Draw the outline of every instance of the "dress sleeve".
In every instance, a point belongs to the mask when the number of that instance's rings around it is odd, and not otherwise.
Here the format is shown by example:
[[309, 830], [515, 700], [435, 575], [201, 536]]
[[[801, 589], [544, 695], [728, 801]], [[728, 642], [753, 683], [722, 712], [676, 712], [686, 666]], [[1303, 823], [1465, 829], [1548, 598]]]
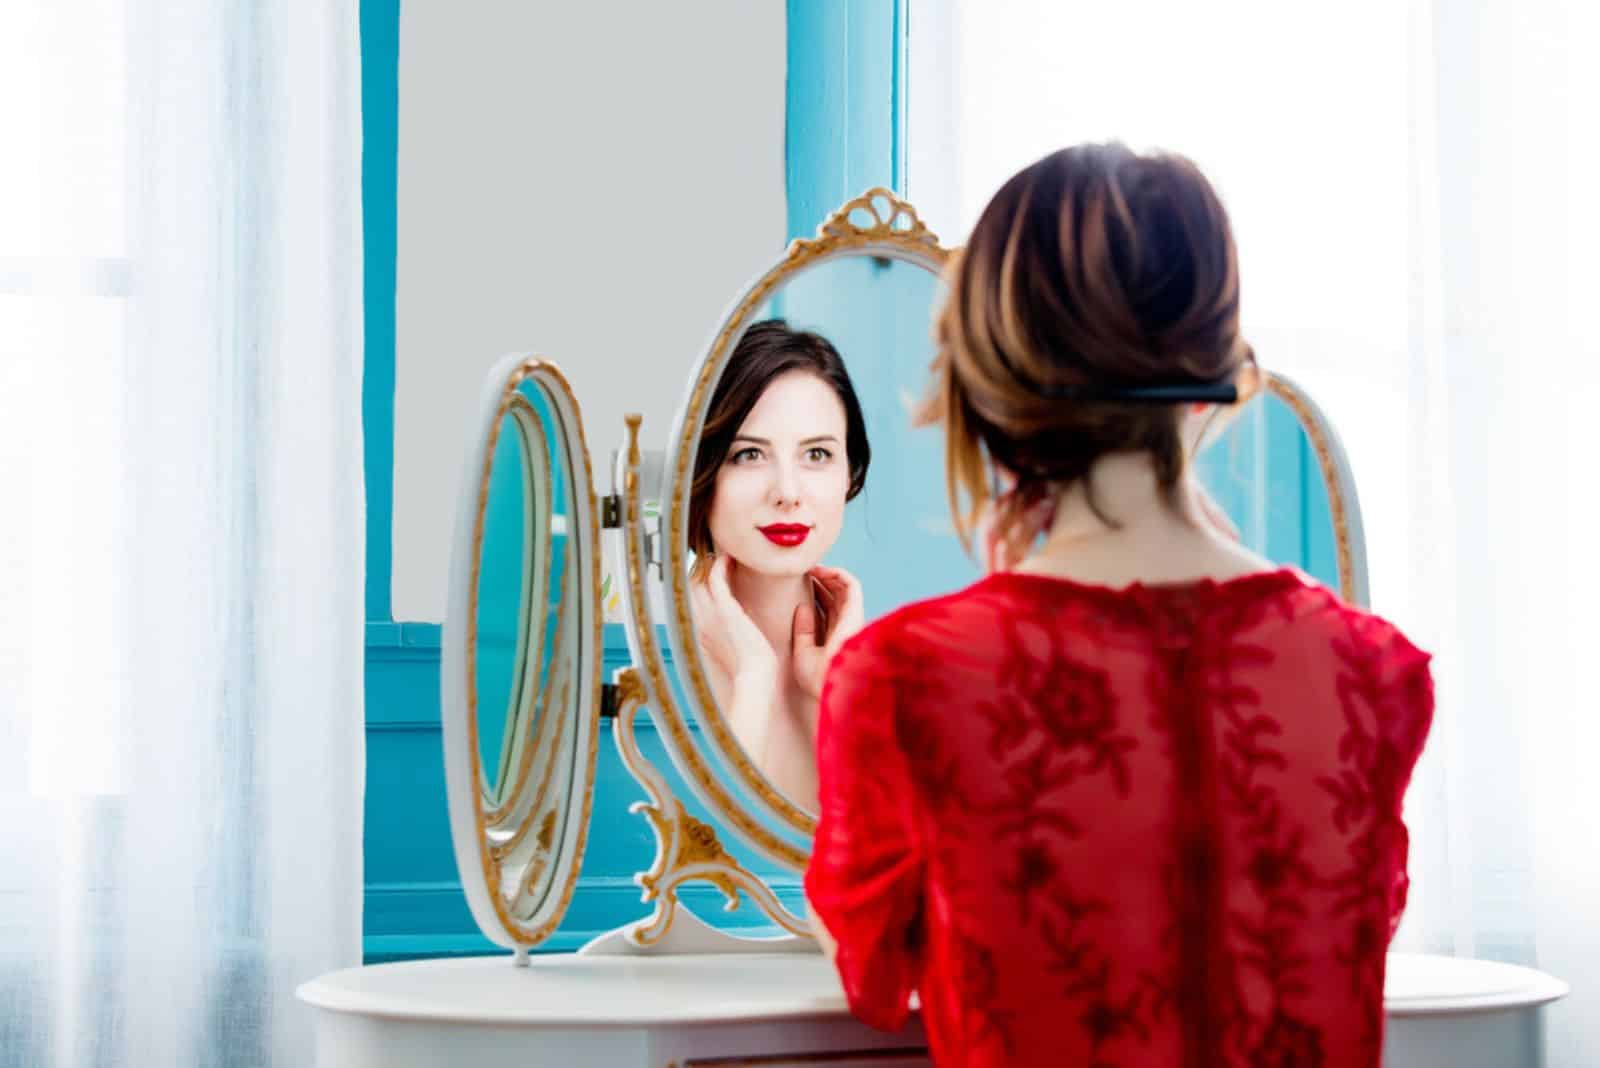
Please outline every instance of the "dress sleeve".
[[1393, 762], [1394, 790], [1392, 800], [1392, 878], [1389, 897], [1389, 935], [1392, 939], [1400, 924], [1406, 904], [1410, 882], [1408, 872], [1409, 835], [1402, 814], [1404, 798], [1430, 729], [1434, 711], [1434, 690], [1429, 656], [1396, 631], [1391, 635], [1386, 656], [1390, 680], [1382, 705], [1383, 716], [1381, 725]]
[[836, 964], [853, 1014], [871, 1026], [894, 1031], [904, 1025], [921, 970], [922, 849], [916, 824], [908, 757], [897, 740], [897, 702], [891, 662], [869, 628], [839, 651], [830, 669], [820, 703], [818, 734], [820, 812], [805, 888], [809, 904], [838, 944]]

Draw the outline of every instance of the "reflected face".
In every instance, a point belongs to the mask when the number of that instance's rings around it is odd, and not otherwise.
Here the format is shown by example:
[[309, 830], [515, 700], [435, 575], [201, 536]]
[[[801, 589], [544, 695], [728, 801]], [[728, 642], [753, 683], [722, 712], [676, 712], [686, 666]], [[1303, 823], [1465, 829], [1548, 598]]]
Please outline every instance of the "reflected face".
[[802, 575], [819, 563], [838, 538], [842, 525], [850, 477], [845, 445], [847, 424], [844, 406], [830, 385], [807, 371], [792, 371], [774, 379], [745, 418], [718, 471], [708, 519], [712, 542], [719, 553], [727, 553], [741, 565], [767, 575]]

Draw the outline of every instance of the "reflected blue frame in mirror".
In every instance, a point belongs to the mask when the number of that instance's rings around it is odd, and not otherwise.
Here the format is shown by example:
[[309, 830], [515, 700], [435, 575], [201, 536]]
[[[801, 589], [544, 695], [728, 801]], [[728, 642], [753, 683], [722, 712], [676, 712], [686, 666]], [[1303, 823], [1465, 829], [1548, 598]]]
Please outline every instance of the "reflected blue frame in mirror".
[[[524, 741], [534, 735], [551, 666], [567, 567], [566, 543], [571, 502], [556, 418], [541, 388], [530, 380], [518, 389], [532, 416], [513, 410], [506, 414], [490, 470], [479, 571], [475, 664], [480, 757], [490, 804], [499, 803]], [[548, 535], [548, 544], [537, 541], [541, 532]]]

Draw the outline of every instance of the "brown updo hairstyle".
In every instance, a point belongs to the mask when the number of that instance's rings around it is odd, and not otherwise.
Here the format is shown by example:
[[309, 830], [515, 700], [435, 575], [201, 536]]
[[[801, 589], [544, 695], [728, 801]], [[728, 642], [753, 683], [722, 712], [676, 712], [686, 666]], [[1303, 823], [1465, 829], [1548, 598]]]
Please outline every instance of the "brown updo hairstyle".
[[[1083, 399], [1108, 389], [1237, 381], [1241, 399], [1255, 382], [1253, 353], [1240, 335], [1238, 271], [1230, 224], [1219, 198], [1193, 162], [1171, 153], [1137, 154], [1119, 143], [1070, 147], [1041, 159], [1009, 179], [985, 208], [966, 247], [951, 261], [946, 298], [936, 318], [933, 384], [917, 421], [945, 424], [947, 489], [957, 530], [967, 550], [980, 509], [994, 501], [996, 532], [1003, 537], [1034, 501], [1081, 481], [1097, 517], [1116, 526], [1097, 506], [1089, 473], [1099, 458], [1117, 452], [1148, 452], [1169, 503], [1174, 503], [1187, 456], [1180, 434], [1182, 405]], [[1017, 478], [1015, 490], [996, 500], [984, 454]]]
[[717, 476], [745, 419], [771, 383], [791, 370], [814, 374], [832, 388], [844, 408], [846, 420], [845, 450], [849, 473], [846, 501], [856, 498], [864, 486], [871, 453], [862, 410], [841, 356], [828, 339], [814, 332], [793, 329], [781, 317], [752, 323], [739, 340], [715, 388], [698, 443], [689, 502], [688, 548], [697, 555], [692, 577], [701, 578], [709, 568], [714, 550], [709, 523]]

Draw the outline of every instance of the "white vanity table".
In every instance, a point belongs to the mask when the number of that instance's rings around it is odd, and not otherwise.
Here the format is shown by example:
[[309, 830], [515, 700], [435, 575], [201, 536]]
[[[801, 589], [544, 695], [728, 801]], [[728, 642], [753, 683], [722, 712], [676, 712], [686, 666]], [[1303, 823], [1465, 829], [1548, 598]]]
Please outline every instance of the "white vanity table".
[[[685, 529], [692, 461], [712, 391], [736, 341], [755, 318], [847, 304], [856, 293], [830, 283], [825, 266], [861, 290], [859, 305], [924, 339], [936, 274], [947, 253], [904, 203], [879, 189], [842, 207], [811, 241], [798, 242], [735, 302], [687, 387], [665, 466], [661, 527], [646, 529], [637, 419], [632, 419], [610, 497], [597, 498], [578, 403], [558, 370], [541, 360], [510, 356], [490, 373], [462, 479], [441, 664], [441, 700], [451, 832], [463, 888], [479, 929], [514, 956], [432, 960], [347, 969], [304, 984], [297, 996], [314, 1011], [318, 1064], [350, 1068], [481, 1064], [667, 1066], [905, 1065], [928, 1064], [920, 1024], [894, 1035], [871, 1030], [850, 1017], [836, 977], [817, 951], [806, 924], [720, 842], [722, 832], [790, 872], [804, 869], [815, 816], [775, 789], [733, 736], [712, 698], [689, 619]], [[1566, 986], [1536, 971], [1483, 962], [1396, 954], [1389, 961], [1385, 1063], [1400, 1068], [1533, 1068], [1541, 1063], [1539, 1007], [1565, 995]], [[600, 715], [614, 716], [618, 754], [650, 800], [632, 806], [656, 832], [657, 857], [636, 879], [652, 914], [592, 942], [577, 954], [530, 954], [556, 930], [570, 903], [589, 834]], [[1290, 383], [1272, 378], [1268, 390], [1300, 425], [1324, 477], [1342, 595], [1358, 604], [1368, 601], [1359, 509], [1337, 437], [1307, 397]], [[599, 531], [620, 528], [626, 561], [625, 604], [632, 668], [601, 684]], [[677, 888], [698, 879], [760, 910], [785, 934], [773, 939], [742, 939], [709, 926], [678, 902]], [[634, 717], [648, 706], [673, 762], [711, 820], [692, 816], [634, 741]], [[885, 356], [895, 330], [865, 331], [838, 323], [837, 337], [871, 334], [873, 355], [922, 370], [925, 354]], [[884, 513], [912, 515], [896, 479], [886, 479]], [[656, 636], [659, 623], [672, 643], [678, 686], [669, 674]], [[654, 619], [652, 587], [660, 587], [666, 619]], [[914, 294], [911, 306], [883, 302], [884, 294]], [[885, 566], [878, 588], [904, 578]]]
[[320, 1008], [317, 1035], [318, 1063], [353, 1068], [416, 1068], [494, 1061], [539, 1066], [613, 1065], [630, 1068], [705, 1065], [908, 1065], [928, 1064], [919, 1027], [897, 1036], [874, 1031], [850, 1018], [835, 976], [821, 955], [677, 955], [654, 957], [560, 955], [535, 957], [528, 968], [513, 968], [505, 958], [471, 958], [395, 964], [333, 973], [302, 989], [301, 998]]
[[[416, 1068], [467, 1063], [483, 1056], [529, 1065], [603, 1065], [689, 1068], [693, 1065], [927, 1065], [920, 1029], [913, 1026], [900, 1036], [876, 1032], [851, 1020], [836, 979], [821, 957], [767, 956], [685, 955], [644, 958], [559, 955], [535, 958], [528, 969], [511, 968], [505, 958], [473, 958], [393, 964], [331, 973], [302, 989], [301, 997], [318, 1008], [317, 1049], [320, 1064], [365, 1068]], [[1540, 1007], [1567, 994], [1567, 986], [1534, 970], [1504, 964], [1425, 955], [1393, 954], [1387, 975], [1385, 1065], [1395, 1068], [1514, 1068], [1542, 1064]]]
[[1542, 1007], [1569, 994], [1568, 985], [1534, 969], [1495, 962], [1419, 954], [1390, 954], [1386, 982], [1386, 1036], [1383, 1059], [1386, 1066], [1481, 1068], [1497, 1065], [1517, 1068], [1544, 1064]]

